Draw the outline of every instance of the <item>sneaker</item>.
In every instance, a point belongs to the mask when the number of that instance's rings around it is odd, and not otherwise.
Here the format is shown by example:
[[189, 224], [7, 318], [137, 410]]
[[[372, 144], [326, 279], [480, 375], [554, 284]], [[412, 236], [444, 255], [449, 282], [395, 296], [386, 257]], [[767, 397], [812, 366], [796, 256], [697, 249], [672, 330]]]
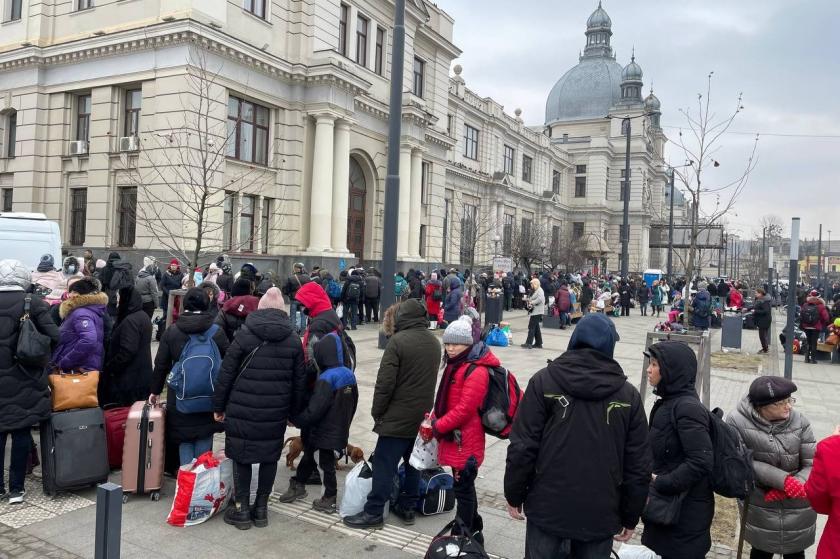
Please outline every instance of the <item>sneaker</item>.
[[336, 496], [330, 497], [322, 497], [313, 501], [313, 508], [318, 511], [329, 514], [334, 514], [337, 512], [336, 501]]
[[8, 504], [20, 504], [24, 502], [25, 490], [20, 491], [14, 491], [8, 493]]

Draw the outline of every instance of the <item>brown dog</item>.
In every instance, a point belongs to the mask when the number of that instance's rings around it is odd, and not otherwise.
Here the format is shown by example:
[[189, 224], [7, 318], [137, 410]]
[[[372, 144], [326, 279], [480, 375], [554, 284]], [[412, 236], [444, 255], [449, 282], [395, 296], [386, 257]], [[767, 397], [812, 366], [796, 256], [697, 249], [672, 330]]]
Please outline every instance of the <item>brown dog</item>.
[[[293, 470], [297, 469], [294, 463], [303, 451], [303, 444], [300, 436], [294, 436], [286, 439], [283, 446], [288, 448], [286, 459], [286, 464], [289, 469]], [[353, 445], [348, 444], [345, 450], [345, 455], [354, 465], [364, 460], [364, 453], [362, 449]], [[336, 460], [336, 470], [341, 469], [340, 460]]]

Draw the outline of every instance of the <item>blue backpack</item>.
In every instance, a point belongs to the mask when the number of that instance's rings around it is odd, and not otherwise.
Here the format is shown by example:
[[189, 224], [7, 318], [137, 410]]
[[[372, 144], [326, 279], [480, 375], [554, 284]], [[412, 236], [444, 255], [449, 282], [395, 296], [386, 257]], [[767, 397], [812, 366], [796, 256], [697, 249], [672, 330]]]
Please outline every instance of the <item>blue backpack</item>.
[[328, 279], [327, 292], [328, 296], [332, 299], [338, 299], [341, 297], [342, 287], [337, 281], [333, 279]]
[[170, 390], [174, 391], [176, 398], [176, 410], [180, 413], [188, 414], [212, 412], [212, 400], [222, 360], [219, 350], [213, 338], [220, 328], [217, 324], [213, 324], [206, 332], [198, 334], [191, 334], [181, 353], [180, 357], [173, 367], [167, 378], [167, 383]]

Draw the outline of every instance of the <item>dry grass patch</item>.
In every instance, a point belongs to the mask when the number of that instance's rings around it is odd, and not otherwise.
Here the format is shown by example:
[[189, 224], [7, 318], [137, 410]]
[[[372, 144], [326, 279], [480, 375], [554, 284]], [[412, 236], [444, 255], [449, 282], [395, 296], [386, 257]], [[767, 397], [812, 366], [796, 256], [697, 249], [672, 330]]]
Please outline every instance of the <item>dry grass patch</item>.
[[763, 360], [762, 356], [731, 352], [726, 353], [720, 352], [711, 353], [711, 364], [713, 368], [724, 369], [729, 369], [757, 373]]
[[737, 547], [737, 537], [740, 521], [737, 503], [735, 499], [725, 498], [715, 494], [715, 514], [711, 528], [712, 543], [722, 544], [733, 549]]

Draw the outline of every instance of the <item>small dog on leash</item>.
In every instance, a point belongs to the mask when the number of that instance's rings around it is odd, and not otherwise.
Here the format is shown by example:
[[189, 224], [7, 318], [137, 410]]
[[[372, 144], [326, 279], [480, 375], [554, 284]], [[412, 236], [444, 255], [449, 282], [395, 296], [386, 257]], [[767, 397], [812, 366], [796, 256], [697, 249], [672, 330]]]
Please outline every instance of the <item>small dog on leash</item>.
[[[288, 447], [286, 458], [286, 467], [292, 470], [296, 470], [295, 461], [303, 451], [303, 444], [300, 435], [287, 438], [284, 442], [283, 447]], [[354, 464], [361, 462], [365, 458], [363, 450], [359, 447], [348, 444], [344, 452], [343, 457], [348, 458]], [[339, 460], [342, 456], [337, 456], [336, 463], [336, 470], [342, 469]]]

